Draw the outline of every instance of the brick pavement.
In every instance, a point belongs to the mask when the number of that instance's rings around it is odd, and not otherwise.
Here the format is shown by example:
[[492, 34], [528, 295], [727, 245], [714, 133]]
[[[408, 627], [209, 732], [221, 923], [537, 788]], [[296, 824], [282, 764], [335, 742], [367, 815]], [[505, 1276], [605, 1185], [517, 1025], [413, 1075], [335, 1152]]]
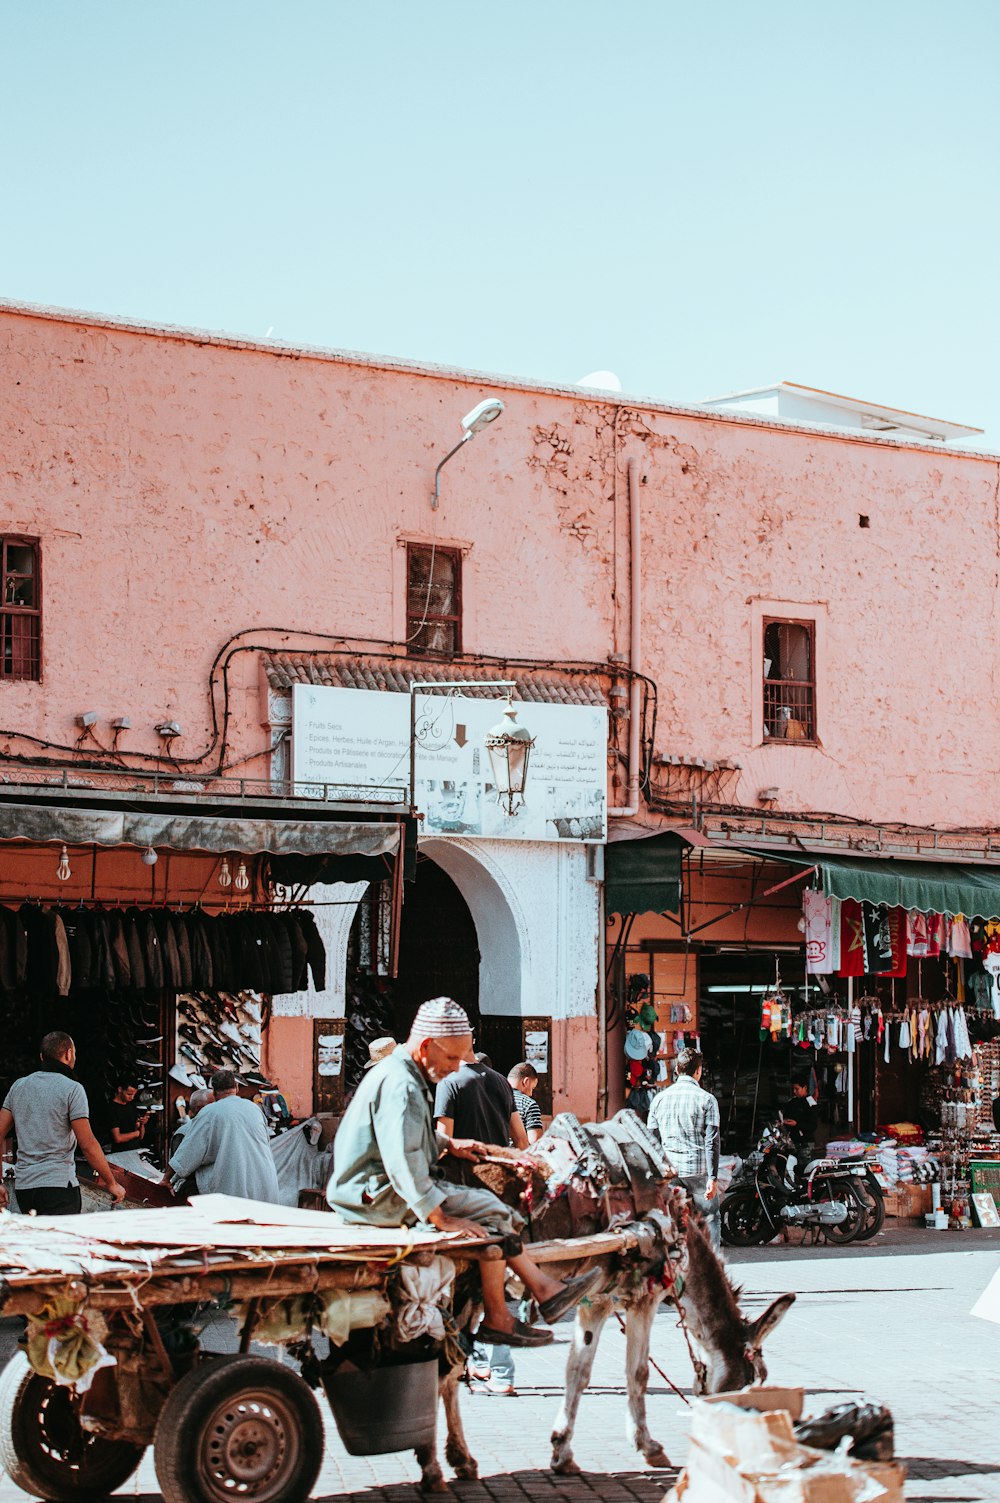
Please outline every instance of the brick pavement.
[[[897, 1453], [910, 1461], [909, 1503], [1000, 1503], [1000, 1327], [970, 1318], [967, 1312], [1000, 1261], [1000, 1241], [983, 1234], [892, 1233], [873, 1249], [774, 1247], [731, 1256], [748, 1312], [758, 1312], [776, 1294], [793, 1288], [801, 1297], [767, 1346], [770, 1373], [776, 1381], [805, 1386], [811, 1411], [863, 1391], [890, 1404], [897, 1418]], [[574, 1447], [584, 1474], [560, 1480], [547, 1472], [548, 1434], [559, 1403], [568, 1327], [559, 1327], [554, 1347], [520, 1355], [516, 1399], [464, 1394], [463, 1413], [470, 1446], [480, 1463], [481, 1482], [452, 1484], [451, 1494], [464, 1503], [574, 1503], [658, 1503], [677, 1472], [642, 1468], [625, 1441], [624, 1338], [609, 1323], [595, 1365], [593, 1386], [582, 1400]], [[347, 1458], [330, 1420], [326, 1457], [315, 1497], [358, 1503], [414, 1503], [417, 1471], [411, 1455]], [[686, 1409], [654, 1372], [649, 1391], [650, 1426], [676, 1464], [686, 1455]], [[672, 1317], [662, 1312], [654, 1331], [653, 1356], [682, 1387], [688, 1387], [688, 1360]], [[160, 1500], [149, 1457], [125, 1494], [149, 1503]], [[2, 1479], [0, 1503], [24, 1503], [24, 1495]]]

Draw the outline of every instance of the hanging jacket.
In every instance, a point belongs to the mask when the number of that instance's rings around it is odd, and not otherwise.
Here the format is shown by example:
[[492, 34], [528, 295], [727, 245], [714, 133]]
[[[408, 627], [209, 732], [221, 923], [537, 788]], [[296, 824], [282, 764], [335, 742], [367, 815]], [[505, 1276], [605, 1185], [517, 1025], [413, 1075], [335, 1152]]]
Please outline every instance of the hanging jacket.
[[128, 989], [132, 988], [131, 965], [126, 934], [122, 914], [116, 909], [107, 914], [106, 926], [110, 944], [110, 950], [116, 976], [116, 982], [119, 989]]
[[138, 990], [144, 990], [147, 984], [146, 965], [140, 930], [137, 921], [137, 910], [129, 909], [122, 916], [123, 933], [128, 953], [130, 979], [132, 988]]
[[326, 990], [326, 952], [313, 915], [309, 910], [299, 910], [297, 916], [301, 930], [306, 942], [309, 968], [311, 973], [313, 987], [318, 993]]
[[143, 949], [146, 965], [147, 988], [161, 990], [167, 983], [165, 973], [163, 952], [158, 931], [151, 912], [141, 912], [138, 921], [143, 942]]

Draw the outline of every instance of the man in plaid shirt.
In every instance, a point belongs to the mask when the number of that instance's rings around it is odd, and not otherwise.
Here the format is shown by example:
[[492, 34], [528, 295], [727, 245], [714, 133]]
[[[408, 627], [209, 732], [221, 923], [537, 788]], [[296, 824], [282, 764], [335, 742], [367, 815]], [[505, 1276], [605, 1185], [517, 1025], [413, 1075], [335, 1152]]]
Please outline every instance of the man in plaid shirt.
[[720, 1240], [720, 1215], [717, 1183], [720, 1149], [720, 1113], [717, 1099], [700, 1086], [704, 1058], [696, 1049], [681, 1050], [676, 1059], [677, 1082], [656, 1095], [650, 1110], [647, 1127], [658, 1137], [680, 1180], [704, 1217], [713, 1245], [718, 1247]]

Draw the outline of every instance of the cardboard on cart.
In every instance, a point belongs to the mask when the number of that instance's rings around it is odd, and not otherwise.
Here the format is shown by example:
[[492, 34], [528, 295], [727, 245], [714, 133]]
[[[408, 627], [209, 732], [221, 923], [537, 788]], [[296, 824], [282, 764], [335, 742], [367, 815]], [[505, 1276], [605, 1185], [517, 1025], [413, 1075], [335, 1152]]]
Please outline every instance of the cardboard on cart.
[[691, 1445], [686, 1468], [665, 1503], [903, 1503], [905, 1468], [900, 1464], [856, 1461], [848, 1455], [803, 1446], [795, 1438], [793, 1423], [803, 1415], [803, 1389], [758, 1388], [696, 1400], [692, 1407]]

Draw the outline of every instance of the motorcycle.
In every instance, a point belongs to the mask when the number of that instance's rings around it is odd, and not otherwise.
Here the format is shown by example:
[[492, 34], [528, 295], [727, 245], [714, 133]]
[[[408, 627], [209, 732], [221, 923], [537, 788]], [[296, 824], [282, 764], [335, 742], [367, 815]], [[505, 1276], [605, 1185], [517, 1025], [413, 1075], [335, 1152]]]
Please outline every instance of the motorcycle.
[[885, 1214], [880, 1191], [873, 1192], [867, 1183], [871, 1170], [859, 1162], [843, 1165], [831, 1159], [813, 1159], [799, 1170], [791, 1138], [781, 1125], [765, 1130], [758, 1145], [734, 1176], [721, 1207], [722, 1240], [730, 1246], [756, 1246], [770, 1241], [788, 1226], [821, 1228], [829, 1242], [840, 1246], [873, 1235], [880, 1225], [878, 1210]]

